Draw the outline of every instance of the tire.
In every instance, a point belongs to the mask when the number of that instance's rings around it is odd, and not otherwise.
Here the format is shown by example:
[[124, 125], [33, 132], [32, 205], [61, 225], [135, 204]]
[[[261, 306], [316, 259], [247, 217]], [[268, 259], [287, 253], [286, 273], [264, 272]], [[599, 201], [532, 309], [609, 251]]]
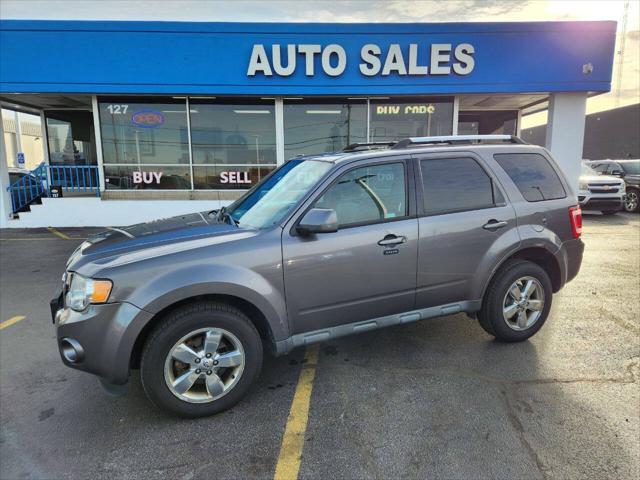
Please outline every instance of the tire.
[[[263, 351], [260, 337], [254, 325], [244, 313], [233, 307], [223, 303], [204, 301], [184, 306], [169, 313], [153, 330], [146, 342], [142, 353], [140, 372], [143, 388], [150, 401], [158, 407], [179, 416], [191, 418], [207, 416], [221, 412], [233, 406], [244, 397], [259, 375], [263, 359]], [[171, 387], [180, 378], [184, 378], [182, 385], [188, 385], [192, 379], [197, 378], [185, 392], [180, 392], [181, 388]], [[209, 351], [213, 352], [210, 357], [205, 357], [205, 338], [211, 338]], [[227, 361], [231, 366], [226, 368], [213, 366]], [[190, 364], [180, 362], [174, 355], [178, 356]], [[193, 357], [196, 352], [198, 360]]]
[[636, 188], [627, 188], [626, 194], [627, 196], [625, 203], [624, 208], [627, 212], [633, 213], [637, 213], [639, 211], [640, 201], [640, 190]]
[[[507, 342], [518, 342], [526, 340], [532, 336], [542, 327], [548, 316], [552, 301], [552, 285], [549, 276], [543, 268], [529, 261], [514, 259], [506, 262], [494, 275], [485, 294], [482, 307], [478, 315], [479, 323], [485, 331], [500, 341]], [[529, 300], [530, 306], [541, 306], [538, 310], [528, 310], [523, 306], [526, 317], [534, 321], [529, 325], [529, 320], [521, 325], [518, 321], [521, 312], [516, 308], [515, 316], [507, 320], [503, 311], [506, 302], [511, 310], [517, 303], [509, 293], [510, 288], [520, 279], [535, 280], [531, 284], [537, 286]], [[534, 320], [533, 313], [538, 313]], [[535, 301], [542, 299], [541, 304]]]
[[600, 212], [605, 216], [609, 216], [617, 214], [620, 211], [618, 210], [605, 210]]

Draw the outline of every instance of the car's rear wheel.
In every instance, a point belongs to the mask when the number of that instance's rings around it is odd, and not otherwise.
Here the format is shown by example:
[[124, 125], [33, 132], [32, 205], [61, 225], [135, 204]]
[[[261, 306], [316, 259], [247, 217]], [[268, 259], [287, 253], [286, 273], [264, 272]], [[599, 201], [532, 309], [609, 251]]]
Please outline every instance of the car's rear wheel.
[[627, 188], [625, 204], [624, 206], [626, 211], [634, 213], [634, 212], [638, 212], [639, 204], [640, 190], [633, 188], [631, 189]]
[[511, 260], [500, 268], [491, 281], [484, 298], [482, 308], [478, 316], [479, 321], [484, 330], [498, 339], [507, 342], [516, 342], [528, 339], [540, 329], [546, 320], [551, 307], [552, 295], [552, 286], [549, 276], [543, 268], [532, 262], [521, 260]]
[[178, 309], [166, 316], [154, 330], [146, 341], [141, 360], [141, 377], [144, 390], [151, 401], [159, 407], [181, 416], [197, 417], [215, 414], [229, 408], [238, 402], [247, 392], [260, 372], [263, 352], [260, 337], [255, 327], [244, 313], [228, 305], [215, 302], [198, 302]]

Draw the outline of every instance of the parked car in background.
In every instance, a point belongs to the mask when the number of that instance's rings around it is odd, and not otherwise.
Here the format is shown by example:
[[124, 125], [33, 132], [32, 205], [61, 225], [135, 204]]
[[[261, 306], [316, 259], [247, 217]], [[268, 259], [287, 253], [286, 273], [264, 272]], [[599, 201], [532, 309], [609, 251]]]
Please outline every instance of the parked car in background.
[[626, 198], [624, 207], [627, 212], [639, 212], [640, 186], [640, 159], [625, 159], [623, 160], [595, 160], [588, 163], [593, 169], [602, 174], [610, 175], [621, 178], [625, 181], [626, 187]]
[[[38, 178], [30, 170], [13, 167], [8, 168], [10, 186], [9, 191], [13, 204], [17, 206], [24, 203], [15, 213], [23, 212], [29, 210], [29, 205], [36, 203], [41, 203], [41, 197], [46, 195], [46, 186], [41, 183], [39, 192], [37, 188], [38, 184]], [[16, 185], [16, 182], [26, 176], [30, 177]]]
[[625, 203], [625, 182], [619, 178], [608, 175], [602, 175], [592, 168], [587, 164], [583, 162], [581, 168], [581, 174], [579, 180], [578, 200], [583, 210], [596, 210], [600, 211], [605, 215], [611, 215], [616, 213], [624, 207]]

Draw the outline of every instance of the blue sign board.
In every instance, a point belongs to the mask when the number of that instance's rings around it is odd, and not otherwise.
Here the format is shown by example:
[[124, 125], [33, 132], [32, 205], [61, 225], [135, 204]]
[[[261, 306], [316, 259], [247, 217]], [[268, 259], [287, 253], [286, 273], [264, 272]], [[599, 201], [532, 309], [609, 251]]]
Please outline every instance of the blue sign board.
[[578, 91], [602, 92], [610, 90], [616, 28], [616, 22], [440, 23], [432, 24], [303, 24], [51, 21], [0, 20], [0, 93], [48, 93], [231, 94], [299, 95], [318, 94], [413, 94], [504, 93]]
[[25, 162], [25, 156], [23, 152], [18, 152], [17, 155], [17, 160], [18, 164], [20, 167], [24, 166]]

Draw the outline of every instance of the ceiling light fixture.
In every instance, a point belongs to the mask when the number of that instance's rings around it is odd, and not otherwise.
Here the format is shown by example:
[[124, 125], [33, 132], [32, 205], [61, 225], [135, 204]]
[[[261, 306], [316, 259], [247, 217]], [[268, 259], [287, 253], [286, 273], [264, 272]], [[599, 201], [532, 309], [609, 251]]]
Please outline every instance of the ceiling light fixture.
[[309, 114], [340, 114], [343, 112], [340, 110], [306, 110], [306, 113]]
[[233, 110], [234, 113], [241, 114], [269, 114], [272, 112], [269, 110]]

